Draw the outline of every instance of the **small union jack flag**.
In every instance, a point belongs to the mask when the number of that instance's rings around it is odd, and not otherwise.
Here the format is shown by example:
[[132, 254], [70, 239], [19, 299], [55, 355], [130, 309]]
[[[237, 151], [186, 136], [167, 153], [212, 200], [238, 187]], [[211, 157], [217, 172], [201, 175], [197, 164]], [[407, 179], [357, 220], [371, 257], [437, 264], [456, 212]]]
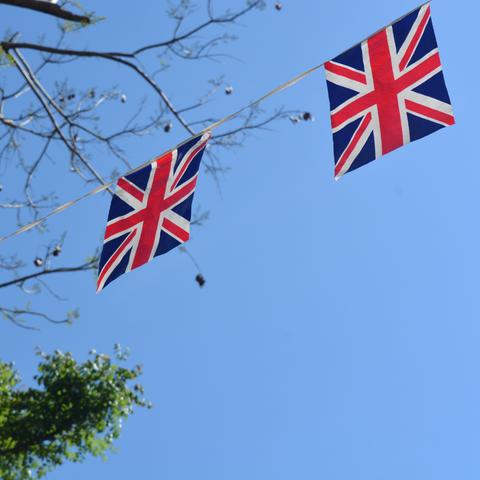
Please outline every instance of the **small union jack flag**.
[[408, 143], [430, 134], [441, 128], [454, 124], [453, 114], [444, 79], [430, 13], [430, 6], [426, 4], [326, 64], [325, 68], [331, 111], [335, 164], [335, 179], [374, 160]]
[[121, 178], [118, 182], [110, 208], [102, 253], [100, 261], [97, 293], [116, 278], [150, 261], [156, 256], [163, 254], [189, 239], [191, 208], [200, 164], [203, 153], [210, 136], [210, 132], [195, 138], [149, 165], [133, 173]]

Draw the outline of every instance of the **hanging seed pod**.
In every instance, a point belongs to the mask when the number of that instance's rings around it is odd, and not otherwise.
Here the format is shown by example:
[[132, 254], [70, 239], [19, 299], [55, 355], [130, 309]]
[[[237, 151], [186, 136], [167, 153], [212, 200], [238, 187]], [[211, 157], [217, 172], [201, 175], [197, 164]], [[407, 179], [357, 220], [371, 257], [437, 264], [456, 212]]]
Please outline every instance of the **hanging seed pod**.
[[75, 94], [71, 94], [68, 96], [68, 100], [74, 99], [75, 98]]
[[52, 255], [57, 256], [59, 255], [61, 251], [61, 247], [58, 245], [54, 248], [53, 253], [54, 254]]
[[307, 121], [307, 120], [312, 119], [313, 121], [313, 119], [310, 113], [306, 112], [303, 115], [303, 119]]
[[206, 281], [203, 276], [202, 274], [198, 274], [195, 278], [195, 279], [198, 283], [200, 287], [201, 288], [202, 288]]
[[3, 187], [0, 183], [0, 191], [4, 190], [3, 189]]
[[169, 123], [164, 127], [164, 131], [167, 133], [169, 132], [172, 126], [172, 125], [173, 124]]
[[43, 265], [43, 261], [41, 259], [37, 257], [34, 261], [35, 266], [40, 267]]
[[233, 90], [233, 87], [229, 86], [230, 87], [226, 87], [225, 91], [227, 95], [231, 94]]
[[126, 95], [124, 93], [121, 98], [122, 103], [126, 103], [127, 99]]
[[276, 9], [279, 10], [281, 10], [282, 6], [279, 1], [278, 3], [277, 1], [276, 5]]

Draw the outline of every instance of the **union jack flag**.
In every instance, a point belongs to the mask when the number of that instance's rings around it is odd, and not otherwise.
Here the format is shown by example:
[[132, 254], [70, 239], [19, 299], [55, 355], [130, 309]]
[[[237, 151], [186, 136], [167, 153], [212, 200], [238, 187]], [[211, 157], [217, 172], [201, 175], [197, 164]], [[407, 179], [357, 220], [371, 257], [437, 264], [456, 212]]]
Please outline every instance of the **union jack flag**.
[[336, 180], [347, 172], [358, 168], [408, 143], [430, 134], [441, 128], [454, 124], [453, 113], [444, 79], [430, 13], [430, 6], [426, 4], [326, 64], [325, 68], [331, 111], [331, 120], [333, 135]]
[[210, 136], [210, 132], [195, 138], [149, 165], [120, 179], [117, 184], [110, 208], [102, 253], [100, 261], [97, 293], [116, 278], [150, 261], [156, 256], [163, 254], [189, 239], [191, 208], [200, 164], [203, 153]]

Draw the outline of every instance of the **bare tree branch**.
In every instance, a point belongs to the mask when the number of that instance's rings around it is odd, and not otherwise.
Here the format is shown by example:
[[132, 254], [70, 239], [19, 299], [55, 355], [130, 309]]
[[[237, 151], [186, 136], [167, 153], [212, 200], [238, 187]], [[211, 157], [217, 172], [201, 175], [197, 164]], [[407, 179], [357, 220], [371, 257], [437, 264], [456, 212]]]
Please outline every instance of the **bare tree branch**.
[[[236, 13], [224, 15], [223, 17], [214, 18], [210, 9], [209, 12], [210, 20], [184, 34], [177, 37], [178, 30], [181, 24], [181, 21], [187, 16], [187, 10], [178, 23], [175, 33], [174, 38], [168, 41], [151, 45], [138, 49], [132, 54], [133, 56], [150, 49], [167, 46], [191, 37], [196, 33], [205, 28], [213, 24], [230, 23], [234, 22], [238, 18], [246, 14], [246, 13], [262, 4], [262, 0], [256, 0], [249, 5], [244, 9]], [[210, 1], [209, 3], [209, 10], [210, 8]]]
[[[17, 49], [14, 49], [15, 54], [19, 57], [21, 63], [12, 55], [16, 65], [44, 107], [53, 124], [54, 124], [55, 129], [62, 139], [69, 150], [79, 158], [102, 184], [106, 186], [106, 183], [100, 175], [95, 170], [84, 157], [80, 154], [76, 148], [74, 148], [66, 138], [57, 123], [48, 105], [38, 90], [35, 84], [37, 82], [33, 80], [35, 78], [30, 68]], [[107, 190], [111, 193], [112, 197], [114, 195], [113, 191], [109, 188]], [[28, 71], [28, 74], [20, 64], [22, 63]]]
[[153, 80], [138, 67], [132, 63], [122, 59], [121, 57], [127, 57], [134, 58], [135, 54], [106, 53], [60, 49], [25, 43], [2, 42], [1, 45], [3, 49], [7, 52], [12, 48], [18, 54], [18, 48], [24, 48], [36, 50], [63, 55], [94, 57], [103, 58], [117, 62], [128, 66], [134, 70], [155, 89], [172, 113], [187, 130], [191, 135], [195, 135], [195, 132], [190, 128], [188, 124], [179, 114], [163, 91], [158, 86]]
[[19, 315], [29, 315], [42, 317], [52, 323], [56, 324], [71, 323], [71, 317], [63, 320], [55, 320], [43, 313], [39, 312], [34, 312], [27, 309], [23, 310], [17, 309], [11, 309], [0, 306], [0, 311], [3, 313], [5, 318], [11, 321], [16, 325], [23, 328], [33, 330], [41, 331], [41, 329], [29, 326], [24, 325], [15, 318]]
[[0, 288], [6, 287], [11, 285], [16, 284], [22, 283], [30, 279], [39, 277], [43, 275], [55, 273], [73, 272], [78, 271], [83, 271], [90, 270], [96, 268], [96, 263], [87, 263], [83, 265], [78, 267], [67, 267], [50, 270], [45, 270], [41, 272], [29, 275], [19, 278], [13, 280], [2, 284], [0, 284]]
[[78, 22], [84, 24], [90, 24], [90, 20], [88, 16], [78, 15], [66, 10], [59, 6], [48, 1], [40, 0], [0, 0], [0, 4], [4, 4], [33, 10], [44, 13], [73, 22]]

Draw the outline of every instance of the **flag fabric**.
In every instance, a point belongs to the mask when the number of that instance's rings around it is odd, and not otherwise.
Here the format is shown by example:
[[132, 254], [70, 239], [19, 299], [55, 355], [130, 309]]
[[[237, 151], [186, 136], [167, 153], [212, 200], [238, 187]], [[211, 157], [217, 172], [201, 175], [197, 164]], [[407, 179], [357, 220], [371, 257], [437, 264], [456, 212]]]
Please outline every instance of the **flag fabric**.
[[156, 256], [163, 254], [188, 240], [189, 236], [192, 203], [201, 159], [211, 133], [207, 132], [200, 137], [196, 137], [149, 165], [119, 180], [110, 206], [103, 249], [100, 261], [97, 288], [97, 293], [116, 278], [150, 261]]
[[336, 180], [347, 172], [354, 170], [408, 143], [428, 135], [443, 127], [454, 124], [453, 112], [444, 79], [430, 13], [429, 4], [419, 8], [358, 45], [326, 63], [325, 68], [330, 103], [334, 150]]

